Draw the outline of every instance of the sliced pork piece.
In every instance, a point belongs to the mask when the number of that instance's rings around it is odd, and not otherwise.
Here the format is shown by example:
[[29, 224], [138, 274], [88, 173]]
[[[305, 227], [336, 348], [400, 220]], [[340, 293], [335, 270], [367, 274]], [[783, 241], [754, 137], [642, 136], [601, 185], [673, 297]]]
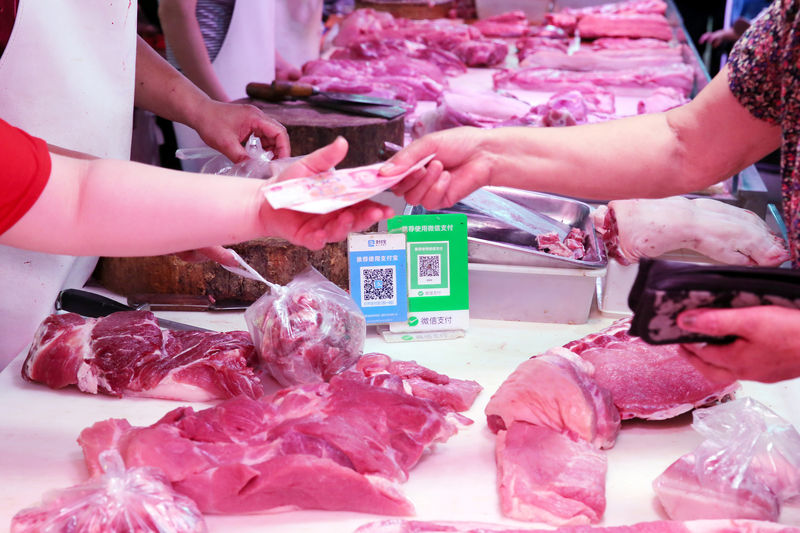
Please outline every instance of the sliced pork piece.
[[55, 389], [75, 385], [82, 391], [93, 394], [102, 393], [114, 396], [138, 396], [190, 401], [204, 401], [228, 398], [242, 394], [254, 398], [263, 394], [263, 388], [254, 370], [257, 359], [250, 335], [242, 330], [224, 333], [164, 330], [159, 327], [153, 314], [145, 311], [116, 312], [106, 317], [94, 319], [70, 313], [50, 316], [40, 325], [22, 369], [22, 375], [26, 380], [43, 383]]
[[690, 101], [681, 92], [673, 88], [662, 87], [657, 89], [650, 95], [640, 100], [637, 104], [637, 114], [644, 114], [662, 112], [682, 105]]
[[663, 67], [683, 64], [683, 58], [681, 49], [677, 47], [630, 49], [602, 48], [596, 50], [590, 47], [583, 47], [572, 53], [553, 48], [542, 48], [531, 51], [527, 49], [521, 57], [520, 66], [527, 67], [548, 68], [579, 71], [606, 71], [623, 70], [644, 67]]
[[529, 90], [552, 91], [579, 89], [587, 90], [593, 87], [600, 87], [621, 92], [636, 89], [654, 89], [660, 87], [673, 87], [685, 95], [689, 95], [694, 85], [694, 72], [690, 66], [685, 64], [677, 64], [660, 68], [646, 67], [607, 71], [593, 71], [585, 72], [533, 67], [501, 70], [493, 76], [495, 88], [516, 88]]
[[601, 388], [609, 391], [622, 419], [638, 418], [642, 419], [661, 420], [674, 417], [698, 407], [709, 405], [721, 400], [731, 398], [740, 385], [734, 381], [719, 383], [708, 381], [681, 353], [681, 347], [675, 344], [654, 346], [628, 334], [630, 318], [620, 320], [603, 330], [563, 346], [592, 364], [594, 369], [593, 378]]
[[673, 31], [665, 16], [657, 14], [588, 14], [581, 17], [578, 21], [576, 30], [582, 38], [590, 39], [601, 37], [652, 38], [667, 41], [673, 39]]
[[472, 26], [479, 29], [484, 36], [491, 37], [521, 37], [527, 34], [529, 27], [529, 22], [524, 11], [516, 10], [500, 14], [476, 21]]
[[789, 259], [789, 253], [782, 238], [772, 233], [766, 223], [753, 212], [712, 199], [688, 199], [680, 196], [660, 199], [615, 200], [595, 210], [592, 214], [595, 228], [602, 237], [609, 255], [624, 265], [635, 263], [642, 257], [655, 258], [671, 250], [687, 249], [696, 251], [712, 259], [726, 264], [743, 265], [776, 266]]
[[508, 428], [513, 422], [520, 421], [553, 429], [584, 440], [599, 448], [612, 448], [620, 428], [620, 417], [608, 391], [599, 386], [591, 377], [591, 365], [566, 350], [552, 350], [523, 362], [503, 383], [489, 401], [485, 409], [488, 427], [495, 432]]
[[174, 410], [150, 427], [132, 428], [125, 420], [106, 420], [84, 430], [79, 438], [90, 473], [98, 472], [98, 454], [108, 448], [118, 449], [128, 467], [149, 465], [162, 468], [176, 490], [192, 498], [204, 513], [237, 513], [269, 510], [314, 509], [345, 510], [393, 515], [413, 514], [413, 507], [401, 494], [396, 484], [406, 480], [409, 472], [429, 447], [454, 435], [466, 418], [430, 400], [419, 398], [407, 392], [402, 378], [388, 373], [367, 377], [361, 372], [349, 371], [333, 377], [330, 382], [286, 388], [260, 401], [242, 397], [228, 400], [212, 408], [197, 412], [187, 407]]
[[742, 480], [743, 487], [736, 489], [720, 485], [706, 485], [700, 482], [697, 475], [697, 467], [694, 455], [687, 454], [674, 463], [654, 481], [653, 487], [659, 501], [670, 518], [676, 520], [709, 519], [717, 518], [736, 519], [748, 519], [774, 521], [778, 519], [780, 507], [778, 497], [756, 478]]
[[496, 438], [496, 459], [498, 470], [498, 487], [503, 515], [514, 519], [558, 525], [573, 525], [597, 523], [605, 512], [605, 481], [607, 465], [606, 455], [586, 441], [573, 439], [558, 431], [521, 422], [513, 422], [508, 429], [499, 431]]
[[443, 532], [460, 533], [542, 533], [556, 531], [567, 533], [735, 533], [799, 533], [800, 528], [774, 522], [750, 520], [701, 520], [681, 522], [664, 520], [617, 526], [587, 526], [581, 527], [567, 526], [554, 529], [522, 529], [507, 525], [469, 522], [432, 522], [399, 520], [395, 519], [368, 523], [358, 528], [355, 533], [439, 533]]
[[415, 397], [431, 400], [440, 406], [457, 412], [466, 411], [471, 407], [482, 388], [477, 382], [470, 380], [461, 380], [444, 375], [422, 366], [413, 361], [392, 361], [387, 355], [378, 353], [370, 353], [362, 356], [356, 365], [356, 370], [361, 372], [367, 377], [385, 373], [400, 377], [409, 388]]

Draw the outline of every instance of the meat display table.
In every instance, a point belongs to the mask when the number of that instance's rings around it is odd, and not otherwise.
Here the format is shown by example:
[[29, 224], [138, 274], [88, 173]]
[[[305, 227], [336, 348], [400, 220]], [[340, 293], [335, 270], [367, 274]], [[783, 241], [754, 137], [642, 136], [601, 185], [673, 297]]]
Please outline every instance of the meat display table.
[[[452, 377], [476, 380], [485, 388], [467, 415], [476, 422], [433, 450], [411, 472], [409, 481], [400, 488], [416, 507], [416, 520], [464, 520], [505, 523], [519, 528], [541, 526], [502, 518], [495, 483], [494, 438], [486, 426], [483, 410], [492, 393], [520, 362], [533, 355], [600, 329], [612, 322], [594, 310], [587, 324], [575, 325], [472, 320], [466, 336], [460, 339], [404, 343], [386, 343], [373, 331], [369, 332], [365, 350], [383, 352], [398, 360], [413, 360]], [[148, 425], [183, 403], [148, 399], [122, 399], [84, 394], [74, 389], [55, 391], [41, 385], [28, 383], [19, 376], [23, 354], [0, 374], [0, 519], [0, 530], [7, 528], [12, 516], [22, 508], [38, 504], [45, 492], [83, 482], [88, 474], [76, 438], [82, 429], [104, 418], [127, 418], [133, 425]], [[691, 414], [662, 422], [626, 421], [614, 448], [608, 452], [607, 507], [602, 525], [618, 525], [665, 518], [651, 490], [651, 481], [679, 456], [692, 450], [701, 440], [691, 428]], [[350, 533], [362, 524], [387, 517], [345, 512], [297, 511], [290, 512], [206, 517], [210, 532], [260, 532], [265, 531]], [[752, 396], [800, 428], [800, 380], [768, 385], [745, 382], [738, 397]], [[218, 330], [245, 329], [243, 313], [164, 313], [158, 316]], [[800, 523], [792, 510], [784, 509], [782, 521]], [[194, 404], [196, 410], [207, 404]]]

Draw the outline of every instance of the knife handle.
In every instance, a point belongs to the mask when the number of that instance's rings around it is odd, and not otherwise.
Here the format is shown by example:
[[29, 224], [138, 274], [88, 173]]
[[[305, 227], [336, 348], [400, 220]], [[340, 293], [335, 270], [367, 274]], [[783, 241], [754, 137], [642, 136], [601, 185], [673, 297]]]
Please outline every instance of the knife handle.
[[302, 98], [309, 97], [317, 93], [316, 88], [309, 84], [285, 81], [276, 80], [269, 84], [254, 82], [248, 83], [246, 87], [246, 93], [250, 98], [276, 102], [289, 98]]
[[88, 317], [96, 318], [106, 316], [112, 313], [120, 311], [131, 311], [136, 309], [114, 300], [92, 292], [76, 289], [67, 289], [60, 292], [56, 301], [56, 309], [72, 312]]

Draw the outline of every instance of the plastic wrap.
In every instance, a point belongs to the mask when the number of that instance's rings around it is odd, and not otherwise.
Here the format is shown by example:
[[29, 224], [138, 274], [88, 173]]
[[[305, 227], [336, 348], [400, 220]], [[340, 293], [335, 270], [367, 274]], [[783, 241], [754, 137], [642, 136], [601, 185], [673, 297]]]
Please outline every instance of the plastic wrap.
[[22, 510], [12, 518], [11, 533], [102, 533], [106, 532], [123, 533], [169, 532], [194, 533], [205, 533], [207, 529], [203, 516], [193, 501], [185, 496], [175, 493], [165, 475], [158, 468], [140, 467], [126, 469], [118, 451], [104, 451], [99, 458], [104, 473], [76, 486], [51, 492], [44, 496], [42, 506]]
[[224, 155], [210, 148], [197, 148], [179, 149], [175, 155], [180, 159], [207, 159], [200, 169], [200, 173], [245, 177], [261, 179], [268, 179], [278, 175], [287, 167], [296, 161], [302, 158], [302, 156], [277, 159], [273, 159], [273, 152], [263, 150], [260, 139], [254, 135], [250, 135], [245, 147], [249, 159], [235, 164]]
[[695, 451], [697, 477], [706, 487], [718, 483], [738, 490], [748, 480], [754, 479], [765, 486], [778, 497], [779, 501], [786, 501], [800, 494], [800, 433], [789, 423], [760, 403], [750, 398], [725, 403], [714, 407], [695, 411], [692, 427], [706, 439]]
[[250, 306], [245, 313], [245, 318], [257, 350], [264, 364], [274, 378], [284, 386], [327, 381], [334, 375], [352, 366], [362, 354], [366, 336], [366, 319], [356, 304], [346, 292], [328, 280], [310, 265], [284, 287], [274, 287]]

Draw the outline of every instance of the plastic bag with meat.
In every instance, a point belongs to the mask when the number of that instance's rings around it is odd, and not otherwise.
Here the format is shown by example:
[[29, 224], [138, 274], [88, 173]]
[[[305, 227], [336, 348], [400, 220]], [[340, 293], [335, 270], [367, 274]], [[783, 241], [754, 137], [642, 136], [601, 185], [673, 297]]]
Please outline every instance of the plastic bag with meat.
[[283, 386], [327, 381], [333, 376], [353, 365], [361, 356], [366, 336], [366, 321], [364, 315], [346, 292], [328, 280], [310, 265], [284, 287], [275, 286], [247, 309], [245, 317], [259, 355], [272, 376]]
[[149, 467], [135, 467], [126, 470], [119, 452], [109, 450], [101, 454], [99, 460], [104, 472], [82, 484], [49, 493], [45, 496], [41, 506], [22, 510], [12, 518], [11, 533], [58, 533], [67, 531], [86, 532], [103, 531], [126, 532], [177, 531], [188, 533], [204, 533], [208, 530], [203, 517], [193, 500], [174, 492], [167, 478], [160, 470]]

